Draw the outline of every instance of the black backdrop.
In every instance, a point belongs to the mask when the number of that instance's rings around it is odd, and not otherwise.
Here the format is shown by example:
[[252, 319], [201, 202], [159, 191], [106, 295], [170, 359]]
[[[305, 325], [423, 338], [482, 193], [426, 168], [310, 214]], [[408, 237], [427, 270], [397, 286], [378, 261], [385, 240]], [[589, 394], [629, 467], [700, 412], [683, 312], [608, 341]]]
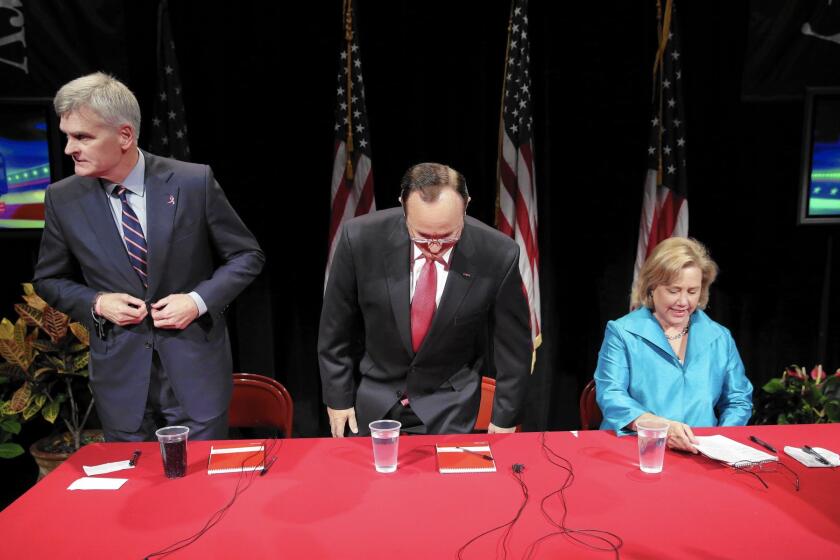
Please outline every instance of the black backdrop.
[[[258, 238], [269, 258], [265, 272], [238, 300], [230, 320], [238, 370], [273, 375], [286, 384], [296, 401], [295, 430], [298, 436], [326, 435], [315, 351], [326, 249], [332, 152], [335, 73], [341, 34], [341, 1], [216, 4], [197, 0], [171, 0], [173, 31], [178, 50], [193, 160], [211, 164], [231, 201]], [[627, 312], [644, 176], [656, 22], [655, 2], [570, 3], [533, 0], [530, 9], [544, 340], [532, 380], [525, 429], [576, 429], [578, 394], [593, 372], [606, 322]], [[796, 227], [796, 210], [802, 117], [802, 100], [767, 103], [744, 103], [740, 92], [749, 13], [747, 1], [683, 2], [682, 13], [691, 235], [707, 243], [722, 272], [712, 292], [709, 314], [731, 329], [756, 388], [791, 362], [811, 366], [820, 358], [831, 371], [840, 365], [840, 303], [832, 295], [825, 265], [836, 227]], [[377, 207], [395, 206], [400, 175], [412, 163], [429, 160], [445, 162], [465, 173], [474, 199], [469, 214], [493, 222], [497, 131], [509, 0], [356, 2], [369, 116]], [[27, 25], [35, 35], [42, 21], [64, 21], [72, 12], [79, 56], [35, 81], [0, 81], [0, 94], [52, 95], [61, 82], [97, 69], [113, 72], [136, 92], [148, 116], [155, 87], [156, 2], [28, 1]], [[31, 278], [38, 240], [6, 237], [0, 288], [0, 313], [10, 317], [20, 284]], [[820, 317], [827, 353], [820, 355]], [[116, 29], [125, 41], [108, 42]]]

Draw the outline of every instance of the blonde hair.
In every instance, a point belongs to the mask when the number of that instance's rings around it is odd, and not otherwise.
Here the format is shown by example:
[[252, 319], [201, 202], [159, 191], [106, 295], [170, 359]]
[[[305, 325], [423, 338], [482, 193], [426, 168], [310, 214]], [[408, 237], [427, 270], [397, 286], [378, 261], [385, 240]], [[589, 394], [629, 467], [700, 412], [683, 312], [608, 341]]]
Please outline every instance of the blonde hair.
[[695, 239], [680, 237], [671, 237], [659, 243], [644, 263], [633, 286], [631, 294], [631, 309], [636, 309], [643, 306], [653, 309], [653, 301], [652, 292], [657, 286], [671, 284], [678, 276], [683, 269], [694, 266], [700, 269], [702, 273], [702, 282], [698, 308], [705, 309], [709, 299], [709, 288], [716, 278], [718, 271], [718, 266], [711, 258], [706, 247]]
[[76, 79], [69, 82], [60, 88], [53, 101], [55, 112], [60, 116], [86, 108], [92, 110], [111, 126], [118, 127], [124, 124], [129, 124], [134, 128], [135, 141], [139, 140], [141, 116], [139, 104], [134, 94], [122, 83], [110, 75], [101, 72], [97, 72]]

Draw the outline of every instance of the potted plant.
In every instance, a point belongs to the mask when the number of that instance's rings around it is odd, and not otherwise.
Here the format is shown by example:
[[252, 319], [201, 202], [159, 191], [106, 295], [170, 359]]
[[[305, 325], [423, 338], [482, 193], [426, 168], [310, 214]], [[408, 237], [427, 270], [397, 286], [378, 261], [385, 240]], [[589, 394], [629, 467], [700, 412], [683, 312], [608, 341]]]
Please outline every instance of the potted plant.
[[[21, 455], [24, 451], [23, 447], [11, 440], [13, 436], [19, 433], [21, 428], [20, 422], [17, 414], [7, 414], [0, 411], [0, 458], [13, 458]], [[7, 383], [8, 379], [4, 378], [0, 378], [0, 383]]]
[[[94, 400], [88, 384], [89, 333], [81, 323], [71, 322], [70, 317], [51, 307], [35, 293], [33, 285], [23, 284], [25, 302], [14, 305], [18, 318], [14, 324], [4, 317], [0, 323], [0, 355], [3, 359], [0, 369], [0, 457], [12, 457], [24, 451], [11, 440], [27, 422], [39, 416], [51, 424], [60, 419], [66, 432], [56, 438], [46, 438], [34, 444], [30, 449], [44, 474], [45, 468], [53, 467], [94, 436], [85, 433], [84, 429], [93, 408]], [[58, 457], [48, 457], [52, 465], [41, 464], [38, 454], [43, 452], [50, 454], [58, 453]]]
[[809, 375], [804, 367], [792, 365], [785, 369], [780, 377], [769, 380], [762, 388], [754, 414], [755, 424], [785, 424], [830, 423], [840, 421], [840, 368], [829, 378], [821, 365], [814, 366]]

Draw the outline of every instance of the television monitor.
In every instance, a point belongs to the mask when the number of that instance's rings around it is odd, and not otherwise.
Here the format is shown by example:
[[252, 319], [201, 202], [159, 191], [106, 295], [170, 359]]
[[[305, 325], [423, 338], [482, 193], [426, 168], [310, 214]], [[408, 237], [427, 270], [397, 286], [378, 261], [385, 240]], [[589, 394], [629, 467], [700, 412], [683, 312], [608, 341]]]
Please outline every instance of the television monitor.
[[840, 88], [809, 88], [806, 93], [803, 130], [802, 165], [800, 184], [800, 199], [799, 224], [840, 224]]
[[44, 200], [45, 190], [50, 183], [62, 178], [60, 168], [62, 164], [58, 121], [53, 112], [51, 98], [0, 98], [0, 230], [41, 230], [44, 226]]

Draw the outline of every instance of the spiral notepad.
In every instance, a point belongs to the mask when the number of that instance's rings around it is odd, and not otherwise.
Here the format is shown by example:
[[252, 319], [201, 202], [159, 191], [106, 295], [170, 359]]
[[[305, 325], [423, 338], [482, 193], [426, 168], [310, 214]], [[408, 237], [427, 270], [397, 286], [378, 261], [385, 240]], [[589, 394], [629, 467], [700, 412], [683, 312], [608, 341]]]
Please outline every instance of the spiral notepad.
[[440, 473], [461, 473], [496, 472], [495, 462], [488, 442], [455, 442], [457, 443], [436, 444], [438, 467]]
[[210, 452], [208, 463], [208, 474], [216, 474], [260, 470], [264, 470], [264, 445], [260, 443], [242, 445], [241, 443], [236, 445], [232, 445], [212, 446]]

